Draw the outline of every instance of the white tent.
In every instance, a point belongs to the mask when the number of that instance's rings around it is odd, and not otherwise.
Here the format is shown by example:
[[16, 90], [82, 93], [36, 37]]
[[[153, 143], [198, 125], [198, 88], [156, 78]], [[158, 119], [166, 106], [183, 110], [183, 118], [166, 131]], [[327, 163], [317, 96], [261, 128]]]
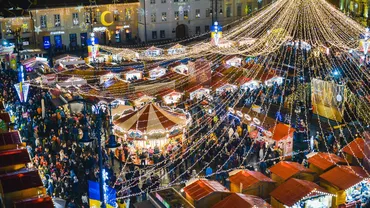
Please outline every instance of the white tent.
[[149, 73], [149, 78], [152, 79], [156, 79], [165, 75], [166, 73], [166, 68], [164, 68], [159, 66], [155, 68], [150, 70]]
[[242, 89], [246, 89], [249, 88], [251, 90], [258, 89], [260, 87], [260, 83], [262, 82], [255, 80], [251, 80], [247, 82], [242, 85], [241, 86]]
[[128, 81], [135, 78], [138, 80], [142, 79], [142, 72], [137, 70], [129, 70], [131, 71], [127, 71], [124, 75], [125, 75], [125, 80]]
[[188, 66], [184, 64], [180, 64], [180, 65], [174, 67], [173, 70], [177, 73], [185, 75], [189, 75], [187, 74], [189, 73]]
[[230, 66], [233, 66], [240, 67], [242, 62], [242, 58], [238, 57], [234, 57], [226, 61], [226, 64]]
[[88, 83], [87, 82], [85, 79], [78, 77], [74, 77], [74, 76], [70, 78], [69, 78], [66, 80], [62, 82], [59, 82], [57, 85], [61, 87], [67, 87], [72, 85], [73, 86], [80, 86]]
[[272, 78], [265, 81], [265, 85], [270, 86], [271, 86], [275, 83], [279, 84], [277, 85], [282, 85], [284, 80], [284, 77], [276, 76], [272, 77]]

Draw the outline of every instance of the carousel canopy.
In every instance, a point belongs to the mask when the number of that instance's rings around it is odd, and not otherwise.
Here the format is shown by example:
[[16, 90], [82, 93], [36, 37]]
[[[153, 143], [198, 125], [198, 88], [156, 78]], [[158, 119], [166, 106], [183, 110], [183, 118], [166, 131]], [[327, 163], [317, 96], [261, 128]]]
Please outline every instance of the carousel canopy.
[[117, 128], [125, 132], [153, 133], [158, 132], [164, 132], [171, 129], [184, 127], [186, 124], [186, 117], [184, 114], [180, 114], [167, 111], [156, 105], [152, 103], [146, 105], [142, 108], [134, 112], [124, 116], [118, 119], [114, 122]]

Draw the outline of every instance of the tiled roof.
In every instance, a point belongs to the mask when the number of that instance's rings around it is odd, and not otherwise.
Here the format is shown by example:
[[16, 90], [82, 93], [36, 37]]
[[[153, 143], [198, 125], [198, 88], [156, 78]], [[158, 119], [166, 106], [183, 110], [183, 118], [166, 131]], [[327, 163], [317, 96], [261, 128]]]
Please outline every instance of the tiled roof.
[[368, 177], [367, 173], [360, 167], [356, 166], [338, 166], [320, 175], [320, 178], [339, 188], [340, 190], [344, 190], [349, 188], [363, 180]]
[[284, 179], [284, 180], [288, 179], [296, 174], [301, 173], [299, 172], [308, 173], [314, 173], [313, 171], [307, 168], [300, 164], [295, 162], [282, 161], [278, 163], [270, 168], [270, 171], [276, 175]]
[[214, 192], [224, 192], [226, 193], [231, 192], [217, 181], [205, 180], [197, 180], [184, 188], [184, 190], [191, 198], [195, 200], [199, 200], [210, 194]]
[[326, 153], [320, 152], [316, 154], [308, 159], [308, 161], [309, 163], [314, 165], [324, 171], [332, 167], [336, 164], [343, 163], [343, 164], [346, 163], [344, 159], [336, 155], [331, 153]]
[[243, 188], [246, 188], [258, 182], [269, 182], [273, 183], [274, 181], [268, 177], [264, 175], [260, 172], [257, 171], [241, 170], [240, 171], [233, 175], [229, 177], [230, 182], [237, 184], [243, 183]]
[[213, 206], [213, 208], [256, 208], [254, 207], [263, 208], [271, 208], [272, 206], [264, 201], [264, 200], [256, 196], [250, 195], [246, 195], [239, 193], [234, 193], [232, 194]]
[[305, 197], [309, 195], [312, 196], [318, 195], [320, 193], [311, 192], [315, 190], [321, 192], [328, 193], [326, 190], [313, 182], [309, 181], [292, 178], [290, 179], [279, 186], [274, 190], [270, 193], [270, 195], [283, 204], [288, 206], [292, 206], [293, 205]]

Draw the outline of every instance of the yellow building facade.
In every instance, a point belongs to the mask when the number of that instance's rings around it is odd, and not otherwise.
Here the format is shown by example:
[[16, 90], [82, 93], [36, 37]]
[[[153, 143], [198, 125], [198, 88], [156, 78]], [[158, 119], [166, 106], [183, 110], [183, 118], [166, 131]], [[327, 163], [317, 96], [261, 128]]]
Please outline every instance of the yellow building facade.
[[137, 12], [139, 4], [137, 3], [123, 3], [121, 4], [112, 4], [88, 6], [62, 7], [39, 9], [31, 9], [29, 12], [31, 13], [34, 24], [34, 28], [32, 28], [35, 34], [36, 45], [41, 48], [47, 49], [51, 45], [57, 48], [65, 47], [71, 49], [81, 46], [86, 46], [88, 38], [90, 38], [90, 34], [93, 32], [98, 39], [100, 44], [121, 43], [133, 40], [137, 35]]

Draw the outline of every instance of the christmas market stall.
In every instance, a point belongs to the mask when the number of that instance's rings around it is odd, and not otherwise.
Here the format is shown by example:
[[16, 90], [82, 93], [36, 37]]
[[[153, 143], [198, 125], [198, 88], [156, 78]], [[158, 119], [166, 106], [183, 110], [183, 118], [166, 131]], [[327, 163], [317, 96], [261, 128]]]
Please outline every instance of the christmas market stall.
[[23, 147], [26, 147], [26, 144], [22, 142], [20, 135], [18, 131], [12, 131], [10, 132], [0, 133], [0, 150], [6, 150], [15, 149]]
[[118, 73], [109, 72], [109, 73], [104, 74], [100, 76], [100, 84], [102, 84], [107, 81], [113, 78], [118, 78], [118, 79], [120, 78], [120, 74]]
[[370, 197], [370, 186], [369, 179], [367, 174], [362, 167], [354, 166], [337, 166], [320, 175], [320, 185], [326, 189], [331, 193], [335, 195], [332, 200], [333, 200], [333, 207], [343, 206], [344, 207], [357, 207], [356, 204], [364, 204], [364, 208], [369, 205]]
[[25, 199], [46, 194], [46, 191], [44, 187], [40, 177], [37, 169], [32, 169], [26, 168], [21, 170], [1, 175], [0, 176], [1, 197], [2, 199], [3, 207], [13, 207], [13, 202], [16, 201]]
[[160, 207], [176, 207], [181, 206], [181, 208], [194, 208], [194, 206], [188, 201], [177, 191], [173, 188], [167, 188], [161, 190], [155, 191], [148, 194], [149, 200], [153, 205], [160, 205]]
[[125, 81], [121, 79], [115, 77], [111, 79], [110, 79], [104, 83], [103, 83], [102, 87], [109, 95], [116, 96], [120, 95], [126, 91], [128, 87], [128, 82]]
[[235, 192], [252, 195], [258, 196], [262, 198], [262, 199], [266, 199], [268, 198], [270, 193], [275, 187], [275, 183], [272, 179], [257, 171], [241, 170], [234, 170], [229, 173], [230, 189], [231, 192]]
[[36, 70], [40, 70], [41, 73], [49, 73], [50, 71], [50, 67], [49, 67], [47, 58], [39, 57], [32, 57], [32, 58], [25, 60], [24, 60], [21, 62], [27, 72], [31, 72]]
[[285, 161], [281, 161], [273, 166], [269, 169], [271, 173], [271, 178], [279, 185], [285, 181], [286, 181], [291, 178], [296, 178], [311, 181], [313, 181], [315, 177], [315, 173], [311, 170], [296, 162]]
[[187, 75], [189, 74], [189, 70], [188, 66], [182, 63], [181, 63], [178, 65], [173, 67], [172, 70], [177, 73], [183, 75]]
[[229, 190], [219, 183], [220, 182], [204, 179], [199, 179], [188, 182], [186, 185], [183, 189], [187, 200], [196, 207], [211, 207], [225, 198], [231, 194]]
[[0, 173], [10, 172], [20, 170], [20, 169], [28, 167], [28, 163], [32, 162], [31, 161], [27, 149], [12, 149], [10, 150], [0, 151]]
[[81, 61], [81, 58], [79, 57], [67, 54], [63, 54], [63, 55], [58, 56], [54, 58], [55, 63], [56, 65], [59, 64], [69, 65], [77, 63], [79, 61]]
[[211, 91], [211, 89], [202, 87], [202, 86], [197, 85], [199, 86], [194, 86], [187, 88], [189, 89], [184, 90], [189, 93], [189, 96], [190, 100], [194, 100], [195, 99], [199, 100], [205, 98], [210, 99], [208, 98], [212, 99], [212, 96], [210, 95]]
[[234, 92], [239, 88], [235, 85], [231, 84], [228, 83], [229, 78], [228, 80], [227, 76], [226, 76], [219, 72], [214, 72], [212, 75], [212, 90], [219, 94], [230, 92]]
[[123, 100], [117, 99], [111, 102], [112, 107], [111, 112], [112, 110], [112, 115], [113, 119], [115, 119], [121, 117], [121, 116], [133, 111], [133, 107], [131, 106], [127, 100]]
[[295, 131], [295, 129], [286, 124], [281, 123], [277, 123], [274, 127], [269, 128], [268, 131], [264, 132], [268, 139], [270, 145], [271, 144], [275, 144], [274, 146], [280, 151], [281, 151], [283, 156], [291, 157], [293, 150], [293, 135]]
[[163, 90], [163, 91], [158, 93], [158, 94], [162, 99], [162, 100], [166, 105], [170, 105], [179, 103], [183, 95], [184, 94], [170, 89], [168, 90]]
[[342, 158], [332, 153], [318, 152], [319, 153], [314, 153], [314, 155], [308, 158], [309, 168], [310, 169], [317, 173], [317, 176], [329, 170], [337, 165], [342, 165], [346, 164], [346, 161]]
[[78, 77], [73, 76], [61, 82], [58, 82], [57, 85], [58, 88], [72, 86], [81, 86], [88, 83], [87, 82], [85, 79]]
[[310, 181], [297, 179], [295, 178], [290, 178], [289, 180], [279, 185], [276, 189], [271, 192], [271, 205], [275, 208], [283, 208], [287, 207], [298, 208], [326, 208], [331, 207], [332, 203], [332, 197], [333, 195], [315, 183]]
[[232, 194], [228, 196], [224, 199], [213, 206], [212, 208], [257, 208], [255, 207], [262, 208], [272, 208], [272, 206], [262, 199], [258, 197], [251, 195], [247, 195], [239, 193], [232, 193]]
[[153, 47], [151, 47], [144, 51], [143, 55], [145, 56], [152, 57], [157, 57], [162, 55], [163, 53], [163, 49], [152, 46]]
[[154, 68], [149, 71], [149, 75], [148, 79], [154, 80], [159, 78], [165, 75], [167, 70], [166, 68], [159, 66], [158, 66]]
[[185, 53], [186, 49], [185, 47], [180, 44], [177, 44], [171, 47], [172, 48], [167, 49], [167, 53], [170, 55], [176, 55]]
[[124, 72], [124, 80], [128, 81], [132, 81], [141, 80], [143, 77], [143, 73], [140, 71], [134, 69], [132, 70], [131, 70]]
[[51, 197], [49, 196], [44, 195], [44, 196], [35, 197], [17, 201], [14, 202], [14, 208], [50, 208], [54, 207], [53, 201]]
[[365, 147], [365, 140], [362, 138], [356, 138], [341, 149], [342, 152], [344, 153], [347, 160], [348, 161], [353, 165], [359, 165], [363, 164], [363, 161], [365, 157], [364, 153]]
[[229, 66], [240, 67], [242, 63], [242, 58], [238, 57], [233, 57], [230, 59], [226, 60], [226, 65]]

